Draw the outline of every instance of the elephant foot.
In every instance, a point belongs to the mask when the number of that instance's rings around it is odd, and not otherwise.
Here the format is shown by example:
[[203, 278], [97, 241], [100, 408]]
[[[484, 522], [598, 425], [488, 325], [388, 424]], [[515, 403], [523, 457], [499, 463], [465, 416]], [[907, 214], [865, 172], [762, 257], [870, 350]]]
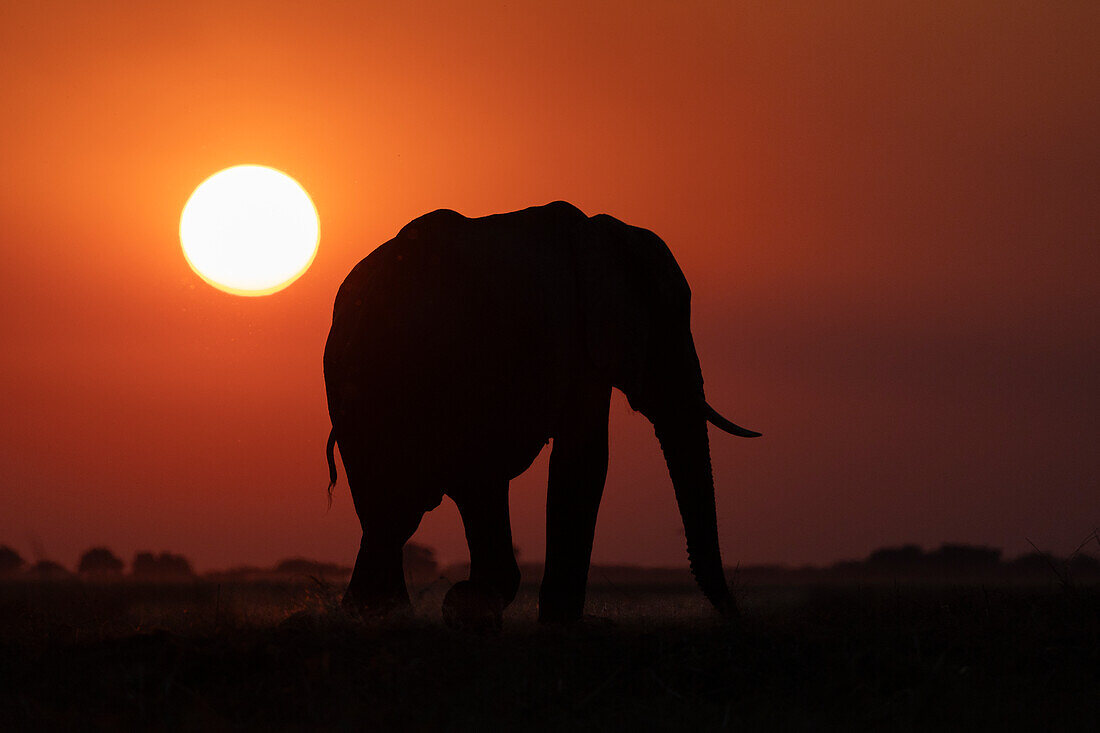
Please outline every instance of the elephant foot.
[[479, 586], [467, 580], [456, 583], [445, 595], [442, 607], [442, 614], [445, 624], [452, 629], [479, 632], [501, 631], [504, 602], [498, 593], [493, 590]]

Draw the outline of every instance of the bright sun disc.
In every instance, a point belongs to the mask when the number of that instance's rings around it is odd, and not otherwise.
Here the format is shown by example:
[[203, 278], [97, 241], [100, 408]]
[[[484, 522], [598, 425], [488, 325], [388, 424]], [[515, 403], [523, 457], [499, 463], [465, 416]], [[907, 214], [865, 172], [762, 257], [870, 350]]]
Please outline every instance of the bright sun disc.
[[221, 290], [238, 295], [255, 296], [272, 294], [288, 286], [306, 271], [316, 255], [319, 238], [319, 221], [316, 209], [307, 193], [294, 179], [275, 169], [256, 165], [241, 165], [228, 168], [214, 174], [199, 185], [185, 204], [180, 221], [180, 238], [184, 254], [191, 268], [208, 283]]

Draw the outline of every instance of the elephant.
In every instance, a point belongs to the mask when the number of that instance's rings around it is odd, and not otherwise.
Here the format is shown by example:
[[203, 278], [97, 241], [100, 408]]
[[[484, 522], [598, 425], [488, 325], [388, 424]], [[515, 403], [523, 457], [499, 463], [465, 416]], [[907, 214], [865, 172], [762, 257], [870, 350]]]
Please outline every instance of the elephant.
[[415, 219], [356, 265], [338, 289], [322, 364], [332, 427], [327, 446], [330, 496], [337, 479], [334, 446], [338, 444], [363, 536], [343, 604], [363, 613], [383, 613], [410, 604], [402, 566], [402, 550], [425, 514], [449, 495], [460, 511], [471, 559], [469, 579], [455, 584], [444, 597], [443, 616], [452, 625], [500, 626], [503, 609], [515, 598], [521, 580], [509, 526], [509, 481], [526, 470], [552, 439], [546, 507], [545, 567], [539, 594], [538, 620], [564, 625], [582, 619], [596, 520], [607, 472], [609, 404], [613, 387], [652, 423], [668, 467], [684, 528], [691, 571], [703, 594], [725, 618], [739, 613], [725, 581], [719, 545], [707, 423], [736, 436], [758, 437], [721, 416], [705, 400], [701, 368], [690, 331], [690, 287], [668, 247], [656, 234], [602, 214], [589, 217], [570, 203], [559, 202], [473, 219], [444, 208]]

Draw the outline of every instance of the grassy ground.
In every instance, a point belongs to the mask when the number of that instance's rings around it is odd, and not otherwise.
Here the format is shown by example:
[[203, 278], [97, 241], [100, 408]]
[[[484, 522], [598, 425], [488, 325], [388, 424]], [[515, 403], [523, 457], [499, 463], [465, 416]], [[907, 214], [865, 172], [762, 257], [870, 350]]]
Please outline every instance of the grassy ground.
[[199, 583], [168, 585], [49, 583], [0, 585], [0, 721], [5, 729], [79, 728], [436, 730], [893, 729], [981, 728], [1093, 730], [1100, 724], [1100, 588], [913, 587], [749, 588], [740, 594], [746, 618], [737, 626], [714, 621], [695, 590], [677, 588], [593, 587], [588, 610], [608, 618], [564, 630], [535, 624], [535, 588], [524, 588], [498, 636], [452, 633], [438, 621], [443, 583], [419, 591], [414, 615], [366, 623], [338, 610], [338, 589], [314, 585], [218, 585]]

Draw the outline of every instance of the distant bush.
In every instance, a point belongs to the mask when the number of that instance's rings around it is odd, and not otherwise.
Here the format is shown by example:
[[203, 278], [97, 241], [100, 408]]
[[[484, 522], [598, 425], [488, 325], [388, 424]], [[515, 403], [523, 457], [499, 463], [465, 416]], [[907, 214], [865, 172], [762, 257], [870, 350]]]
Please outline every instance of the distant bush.
[[108, 577], [121, 575], [125, 564], [107, 547], [95, 547], [85, 552], [81, 557], [78, 564], [78, 574], [91, 576]]
[[1047, 556], [1038, 552], [1033, 552], [1018, 557], [1010, 562], [1009, 565], [1014, 572], [1021, 575], [1036, 576], [1044, 576], [1051, 572], [1052, 560]]
[[925, 558], [923, 551], [918, 545], [910, 544], [897, 547], [886, 547], [875, 550], [866, 560], [866, 565], [877, 568], [888, 569], [912, 568], [920, 564]]
[[23, 568], [24, 561], [17, 551], [5, 545], [0, 545], [0, 577], [15, 575]]
[[273, 571], [275, 574], [292, 576], [297, 578], [314, 577], [320, 579], [338, 577], [346, 575], [350, 572], [349, 568], [337, 564], [321, 562], [304, 558], [289, 558], [281, 561], [276, 565]]
[[1001, 550], [996, 548], [961, 544], [944, 544], [938, 549], [927, 555], [927, 561], [930, 565], [947, 570], [977, 570], [995, 568], [1000, 562]]
[[407, 579], [414, 583], [424, 583], [436, 580], [440, 574], [440, 567], [433, 548], [409, 541], [405, 546], [403, 551], [404, 567]]
[[49, 560], [40, 560], [29, 569], [28, 574], [32, 577], [41, 580], [56, 580], [70, 577], [72, 574], [67, 568], [56, 562]]
[[1088, 576], [1090, 577], [1100, 575], [1100, 560], [1089, 555], [1081, 553], [1077, 553], [1067, 561], [1067, 563], [1070, 573], [1075, 576]]
[[172, 579], [191, 578], [194, 574], [190, 562], [183, 556], [165, 552], [155, 555], [151, 552], [140, 552], [135, 555], [132, 566], [132, 574], [137, 579]]
[[[918, 545], [912, 544], [877, 549], [869, 555], [862, 566], [873, 573], [912, 574], [931, 576], [982, 573], [999, 570], [1003, 567], [1001, 563], [1001, 550], [985, 546], [946, 543], [931, 552], [924, 552]], [[859, 564], [852, 564], [851, 569], [857, 569]]]
[[[269, 572], [273, 575], [301, 579], [309, 578], [328, 579], [343, 579], [351, 573], [351, 568], [339, 564], [322, 562], [305, 558], [297, 557], [282, 560]], [[433, 548], [409, 541], [403, 551], [404, 566], [407, 579], [414, 583], [422, 583], [434, 581], [439, 577], [440, 569]]]
[[211, 571], [204, 574], [204, 578], [217, 582], [252, 582], [271, 578], [273, 570], [256, 566], [247, 566], [243, 565], [233, 567], [228, 569]]

